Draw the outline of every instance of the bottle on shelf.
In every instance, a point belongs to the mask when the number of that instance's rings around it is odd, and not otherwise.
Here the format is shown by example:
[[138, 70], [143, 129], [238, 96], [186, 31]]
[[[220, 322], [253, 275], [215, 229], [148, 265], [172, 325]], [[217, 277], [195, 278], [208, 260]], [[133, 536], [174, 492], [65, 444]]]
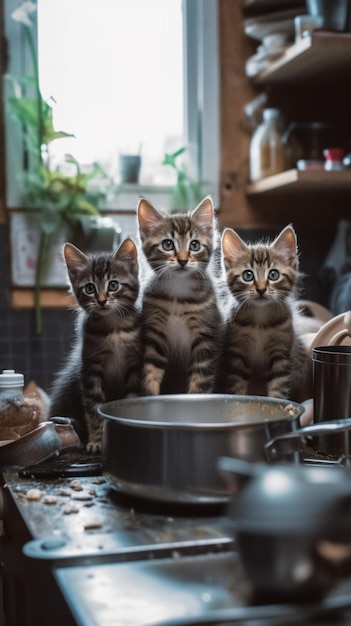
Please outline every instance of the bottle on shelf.
[[252, 137], [250, 145], [250, 178], [251, 182], [256, 182], [267, 177], [284, 171], [285, 167], [285, 153], [280, 126], [280, 110], [273, 108], [268, 108], [263, 110], [263, 121], [255, 131]]

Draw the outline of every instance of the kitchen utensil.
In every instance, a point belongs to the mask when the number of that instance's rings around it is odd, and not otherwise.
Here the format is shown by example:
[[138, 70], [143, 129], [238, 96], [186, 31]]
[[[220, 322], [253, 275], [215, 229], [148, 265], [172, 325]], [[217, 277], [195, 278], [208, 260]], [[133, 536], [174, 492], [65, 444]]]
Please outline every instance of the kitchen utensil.
[[274, 461], [281, 459], [287, 442], [292, 441], [297, 439], [302, 440], [307, 437], [315, 437], [319, 435], [323, 435], [328, 436], [328, 440], [333, 437], [342, 435], [343, 444], [338, 454], [333, 454], [340, 457], [338, 461], [345, 461], [345, 464], [349, 464], [348, 461], [349, 440], [351, 427], [351, 418], [344, 419], [336, 419], [319, 423], [311, 424], [297, 430], [286, 433], [275, 437], [265, 445], [266, 455], [267, 460]]
[[14, 468], [21, 469], [27, 466], [35, 465], [53, 456], [57, 455], [63, 450], [69, 450], [79, 448], [81, 444], [80, 440], [69, 420], [65, 418], [56, 418], [56, 423], [52, 421], [43, 422], [34, 429], [18, 439], [0, 444], [0, 469]]
[[[192, 395], [169, 395], [132, 398], [106, 403], [98, 409], [104, 420], [102, 455], [102, 471], [116, 489], [129, 495], [166, 502], [215, 504], [226, 502], [231, 495], [227, 484], [217, 472], [217, 461], [220, 456], [235, 456], [250, 460], [265, 460], [265, 444], [277, 435], [298, 429], [300, 424], [299, 419], [304, 410], [303, 405], [284, 400], [265, 397], [222, 394], [196, 394]], [[296, 453], [296, 439], [293, 445], [288, 444], [284, 451], [291, 459]]]
[[227, 480], [231, 489], [241, 486], [229, 505], [228, 512], [233, 522], [233, 530], [243, 567], [257, 595], [281, 602], [301, 602], [317, 600], [351, 572], [351, 471], [341, 468], [280, 465], [271, 466], [260, 463], [249, 463], [240, 459], [221, 458], [218, 463], [219, 470]]
[[[302, 336], [305, 346], [310, 352], [312, 358], [313, 349], [322, 346], [342, 345], [351, 346], [351, 326], [350, 322], [351, 318], [351, 312], [349, 311], [333, 317], [320, 326], [320, 328], [315, 332], [304, 332], [305, 328], [302, 328]], [[304, 326], [306, 327], [305, 321]]]

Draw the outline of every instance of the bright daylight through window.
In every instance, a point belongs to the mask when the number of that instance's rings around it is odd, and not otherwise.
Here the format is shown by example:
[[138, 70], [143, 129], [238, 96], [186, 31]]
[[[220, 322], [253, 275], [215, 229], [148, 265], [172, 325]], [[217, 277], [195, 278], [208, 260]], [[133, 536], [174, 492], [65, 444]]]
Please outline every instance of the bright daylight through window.
[[142, 156], [140, 184], [166, 184], [173, 181], [171, 168], [161, 165], [164, 153], [171, 153], [184, 145], [182, 0], [84, 0], [38, 0], [38, 40], [40, 81], [42, 94], [45, 99], [55, 97], [54, 122], [56, 129], [74, 133], [75, 138], [58, 140], [53, 143], [51, 158], [61, 160], [64, 153], [72, 153], [81, 164], [97, 162], [119, 183], [118, 158], [121, 153]]
[[[65, 155], [72, 155], [83, 171], [88, 171], [96, 161], [108, 176], [108, 199], [103, 206], [112, 209], [135, 209], [140, 195], [144, 195], [163, 208], [192, 208], [196, 197], [211, 193], [216, 205], [218, 198], [219, 147], [217, 0], [37, 0], [37, 11], [30, 11], [29, 27], [37, 30], [39, 81], [41, 94], [52, 108], [54, 130], [74, 134], [72, 138], [52, 139], [42, 155], [51, 171], [59, 167], [63, 171], [70, 167]], [[30, 98], [33, 83], [24, 80], [33, 73], [32, 54], [19, 19], [13, 19], [13, 13], [19, 5], [19, 0], [5, 0], [5, 30], [9, 45], [9, 60], [5, 82], [6, 120], [7, 202], [8, 208], [21, 207], [24, 195], [23, 178], [18, 173], [26, 167], [26, 139], [29, 133], [25, 123], [20, 127], [9, 112], [9, 100], [14, 95], [13, 80], [20, 79]], [[122, 154], [140, 156], [141, 165], [136, 185], [122, 185], [120, 158]], [[183, 207], [171, 205], [175, 187], [185, 171], [188, 188], [193, 190]]]

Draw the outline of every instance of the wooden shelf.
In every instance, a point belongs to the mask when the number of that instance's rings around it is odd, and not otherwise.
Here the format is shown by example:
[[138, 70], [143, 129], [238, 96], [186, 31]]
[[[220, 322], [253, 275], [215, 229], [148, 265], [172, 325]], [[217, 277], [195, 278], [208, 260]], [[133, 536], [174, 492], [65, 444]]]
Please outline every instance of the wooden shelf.
[[317, 194], [323, 194], [327, 192], [337, 193], [346, 191], [351, 193], [351, 169], [328, 172], [316, 170], [307, 170], [301, 171], [292, 169], [264, 179], [256, 183], [252, 183], [247, 186], [246, 191], [247, 195], [272, 194], [285, 193], [287, 190], [296, 194], [306, 194], [310, 193]]
[[301, 13], [305, 12], [305, 7], [303, 1], [299, 2], [298, 0], [243, 0], [243, 9], [246, 10], [252, 9], [265, 11], [272, 10], [286, 10], [287, 8], [294, 7], [300, 5], [303, 7], [303, 11]]
[[[72, 306], [75, 301], [72, 295], [65, 290], [53, 289], [42, 289], [41, 294], [41, 306], [45, 308], [67, 308]], [[34, 307], [34, 289], [25, 289], [13, 288], [10, 295], [11, 307], [13, 309], [26, 309]]]
[[312, 80], [316, 82], [328, 79], [339, 79], [343, 73], [350, 72], [351, 66], [351, 34], [335, 34], [324, 32], [318, 32], [304, 38], [288, 48], [283, 54], [267, 68], [253, 78], [253, 83], [258, 85], [269, 84], [277, 84], [285, 82], [297, 82], [301, 83]]

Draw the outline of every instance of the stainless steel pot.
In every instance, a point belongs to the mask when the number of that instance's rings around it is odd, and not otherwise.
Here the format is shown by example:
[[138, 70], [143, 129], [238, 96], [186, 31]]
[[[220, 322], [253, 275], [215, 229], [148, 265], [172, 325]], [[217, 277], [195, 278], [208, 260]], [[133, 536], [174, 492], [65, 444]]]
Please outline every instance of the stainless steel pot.
[[[110, 402], [101, 406], [99, 410], [104, 419], [104, 426], [102, 450], [102, 465], [103, 473], [115, 488], [125, 494], [164, 502], [198, 504], [223, 503], [228, 501], [233, 493], [217, 469], [217, 462], [220, 456], [231, 456], [253, 461], [265, 460], [265, 444], [274, 438], [300, 428], [300, 417], [304, 410], [303, 405], [284, 400], [265, 397], [218, 394], [170, 395], [141, 397]], [[285, 445], [285, 451], [291, 456], [297, 444], [289, 440]]]

